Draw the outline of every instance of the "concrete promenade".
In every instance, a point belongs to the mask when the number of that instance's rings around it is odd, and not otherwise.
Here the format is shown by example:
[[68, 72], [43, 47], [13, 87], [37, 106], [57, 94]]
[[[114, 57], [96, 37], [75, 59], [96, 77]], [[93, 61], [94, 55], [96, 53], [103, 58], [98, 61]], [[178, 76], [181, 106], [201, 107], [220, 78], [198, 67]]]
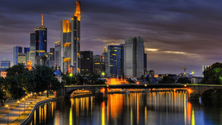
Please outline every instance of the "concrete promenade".
[[[26, 99], [25, 104], [24, 101], [20, 102], [21, 103], [16, 105], [18, 105], [17, 107], [13, 107], [17, 102], [16, 101], [12, 102], [9, 101], [5, 103], [5, 105], [9, 105], [9, 108], [3, 107], [0, 108], [0, 117], [1, 115], [0, 121], [0, 125], [6, 125], [11, 123], [17, 119], [17, 118], [21, 119], [18, 121], [21, 121], [27, 118], [25, 117], [30, 113], [27, 110], [28, 106], [31, 104], [35, 104], [40, 101], [42, 101], [46, 99], [50, 99], [49, 98], [45, 98], [45, 96], [38, 96], [38, 98], [36, 99], [34, 98]], [[25, 110], [25, 114], [28, 113], [27, 115], [23, 116]], [[12, 110], [11, 108], [12, 106], [13, 108]], [[16, 124], [15, 122], [14, 124]], [[5, 111], [6, 110], [8, 111]]]

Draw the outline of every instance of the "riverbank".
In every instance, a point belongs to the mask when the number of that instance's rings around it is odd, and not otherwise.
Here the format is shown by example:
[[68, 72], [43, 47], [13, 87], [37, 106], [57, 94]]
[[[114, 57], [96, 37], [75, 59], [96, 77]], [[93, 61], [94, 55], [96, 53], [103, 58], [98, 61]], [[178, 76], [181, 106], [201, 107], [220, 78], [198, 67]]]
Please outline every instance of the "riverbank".
[[[35, 99], [36, 98], [30, 98], [28, 99], [24, 102], [17, 103], [16, 101], [12, 102], [13, 103], [8, 103], [8, 102], [5, 104], [9, 106], [9, 108], [3, 107], [2, 106], [0, 110], [3, 112], [5, 112], [6, 113], [1, 115], [3, 115], [1, 119], [0, 117], [0, 124], [3, 125], [8, 125], [6, 124], [13, 125], [18, 125], [24, 123], [24, 121], [28, 121], [28, 120], [33, 112], [33, 111], [36, 107], [37, 106], [42, 104], [43, 103], [50, 101], [52, 101], [58, 99], [53, 96], [49, 96], [47, 99], [45, 96], [39, 96]], [[6, 109], [7, 109], [7, 111], [3, 111]], [[11, 107], [14, 106], [13, 108]]]

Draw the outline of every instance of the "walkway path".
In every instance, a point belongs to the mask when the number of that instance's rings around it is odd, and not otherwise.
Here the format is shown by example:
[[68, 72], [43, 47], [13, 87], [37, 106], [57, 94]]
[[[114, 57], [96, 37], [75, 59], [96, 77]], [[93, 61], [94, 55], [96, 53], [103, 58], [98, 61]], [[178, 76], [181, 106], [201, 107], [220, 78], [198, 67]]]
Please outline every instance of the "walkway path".
[[[26, 103], [22, 102], [18, 105], [17, 103], [18, 106], [13, 109], [11, 110], [10, 108], [10, 106], [16, 105], [14, 104], [18, 102], [13, 101], [15, 102], [12, 101], [11, 103], [10, 101], [5, 103], [6, 106], [8, 103], [9, 107], [9, 108], [11, 111], [9, 113], [4, 114], [0, 114], [1, 115], [2, 115], [4, 116], [0, 118], [0, 125], [6, 125], [12, 122], [18, 118], [19, 116], [20, 118], [20, 116], [28, 106], [34, 102], [39, 100], [39, 101], [44, 99], [46, 97], [44, 96], [38, 96], [38, 98], [37, 99], [31, 98], [33, 99], [29, 99], [26, 101], [24, 102]], [[5, 110], [5, 107], [2, 107], [1, 106], [0, 111]]]

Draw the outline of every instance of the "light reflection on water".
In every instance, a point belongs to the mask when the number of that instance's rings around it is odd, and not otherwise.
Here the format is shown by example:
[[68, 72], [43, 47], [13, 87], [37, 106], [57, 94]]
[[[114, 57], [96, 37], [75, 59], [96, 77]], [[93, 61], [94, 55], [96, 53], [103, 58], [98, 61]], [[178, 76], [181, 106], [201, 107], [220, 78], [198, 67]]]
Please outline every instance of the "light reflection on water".
[[[220, 117], [207, 117], [211, 115], [209, 110], [219, 111], [213, 107], [204, 107], [197, 102], [193, 103], [188, 102], [188, 96], [186, 92], [155, 92], [151, 93], [141, 93], [119, 94], [109, 94], [107, 101], [102, 101], [94, 100], [94, 97], [71, 98], [68, 100], [60, 100], [56, 102], [47, 103], [39, 107], [34, 113], [33, 118], [30, 124], [35, 125], [45, 124], [50, 125], [138, 125], [170, 125], [179, 124], [183, 125], [208, 124], [220, 124]], [[205, 117], [209, 118], [206, 121]]]

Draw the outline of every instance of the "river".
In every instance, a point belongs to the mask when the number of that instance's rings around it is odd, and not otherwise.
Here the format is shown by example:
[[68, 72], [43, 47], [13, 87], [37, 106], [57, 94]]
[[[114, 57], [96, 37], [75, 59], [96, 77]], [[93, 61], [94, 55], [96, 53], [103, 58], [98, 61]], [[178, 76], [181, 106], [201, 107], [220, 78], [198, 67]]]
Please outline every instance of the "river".
[[205, 104], [201, 102], [189, 102], [187, 92], [180, 91], [182, 92], [163, 92], [141, 93], [119, 94], [109, 94], [108, 99], [103, 101], [95, 100], [93, 96], [88, 97], [72, 98], [64, 100], [60, 100], [53, 102], [46, 103], [38, 107], [35, 111], [32, 120], [30, 121], [30, 125], [196, 125], [217, 125], [222, 124], [222, 108], [221, 104], [214, 104], [209, 102]]

